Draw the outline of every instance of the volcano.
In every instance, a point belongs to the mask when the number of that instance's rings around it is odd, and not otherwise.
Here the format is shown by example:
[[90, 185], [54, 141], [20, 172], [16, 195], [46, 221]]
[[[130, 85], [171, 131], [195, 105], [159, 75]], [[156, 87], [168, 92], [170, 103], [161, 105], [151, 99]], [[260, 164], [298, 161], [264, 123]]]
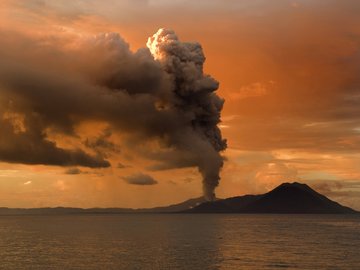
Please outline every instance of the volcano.
[[317, 192], [305, 184], [295, 182], [293, 183], [284, 183], [267, 193], [259, 195], [248, 195], [219, 200], [212, 202], [205, 202], [193, 208], [183, 211], [187, 213], [257, 213], [262, 214], [266, 213], [287, 214], [347, 214], [356, 213], [358, 212], [348, 207], [343, 206], [336, 202], [329, 199], [323, 195]]

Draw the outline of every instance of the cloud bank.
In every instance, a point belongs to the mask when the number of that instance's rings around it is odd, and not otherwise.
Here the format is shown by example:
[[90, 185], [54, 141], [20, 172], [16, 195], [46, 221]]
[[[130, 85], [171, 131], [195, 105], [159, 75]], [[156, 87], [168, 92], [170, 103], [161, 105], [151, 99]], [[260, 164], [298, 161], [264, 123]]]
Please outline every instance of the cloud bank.
[[148, 175], [140, 173], [140, 174], [131, 175], [129, 176], [123, 177], [123, 180], [132, 185], [138, 185], [142, 186], [147, 185], [154, 185], [159, 183], [152, 177]]

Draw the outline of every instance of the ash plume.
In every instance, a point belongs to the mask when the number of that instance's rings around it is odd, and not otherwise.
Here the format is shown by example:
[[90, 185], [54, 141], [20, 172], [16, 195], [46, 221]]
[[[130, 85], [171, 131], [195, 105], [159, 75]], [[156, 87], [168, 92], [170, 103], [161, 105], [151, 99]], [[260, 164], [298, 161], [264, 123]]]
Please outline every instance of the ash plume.
[[148, 39], [147, 45], [155, 59], [159, 61], [167, 74], [171, 82], [171, 90], [173, 94], [171, 104], [179, 113], [187, 117], [187, 126], [176, 134], [170, 139], [182, 150], [191, 151], [199, 170], [203, 177], [203, 183], [204, 195], [209, 201], [215, 198], [214, 190], [218, 186], [220, 178], [219, 173], [223, 165], [223, 160], [219, 152], [226, 149], [226, 141], [222, 138], [220, 130], [217, 125], [220, 121], [220, 114], [223, 106], [224, 100], [218, 97], [215, 92], [218, 88], [219, 84], [215, 79], [203, 73], [203, 66], [205, 59], [201, 45], [197, 43], [180, 42], [174, 31], [166, 29], [160, 29], [158, 32]]
[[[0, 161], [16, 163], [98, 168], [110, 166], [110, 153], [120, 155], [120, 151], [113, 151], [130, 143], [122, 140], [119, 146], [116, 141], [110, 141], [111, 134], [125, 134], [132, 140], [131, 149], [156, 162], [150, 169], [159, 170], [189, 167], [197, 167], [203, 178], [204, 196], [211, 201], [215, 198], [214, 191], [219, 183], [219, 173], [223, 165], [223, 159], [220, 153], [226, 148], [226, 144], [217, 125], [220, 121], [220, 115], [224, 101], [215, 94], [219, 84], [211, 77], [203, 73], [204, 55], [200, 44], [181, 42], [172, 30], [161, 29], [149, 39], [146, 48], [142, 48], [135, 52], [131, 51], [128, 44], [116, 33], [101, 34], [94, 37], [78, 37], [67, 45], [67, 39], [31, 37], [17, 33], [1, 33], [0, 46], [0, 124]], [[107, 127], [99, 141], [93, 141], [78, 133], [78, 126], [92, 121], [106, 123]], [[72, 144], [64, 148], [51, 138], [61, 138], [63, 134], [78, 140], [78, 145]], [[161, 149], [152, 151], [136, 147], [146, 141], [155, 141], [159, 142]], [[23, 50], [22, 44], [27, 44], [27, 50]]]

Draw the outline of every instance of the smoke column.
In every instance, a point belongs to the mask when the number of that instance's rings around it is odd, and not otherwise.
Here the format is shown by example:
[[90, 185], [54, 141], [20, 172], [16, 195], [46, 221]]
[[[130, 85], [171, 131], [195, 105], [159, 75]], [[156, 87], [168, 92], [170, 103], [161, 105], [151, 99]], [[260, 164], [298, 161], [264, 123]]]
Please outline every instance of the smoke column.
[[154, 58], [160, 62], [164, 70], [168, 75], [172, 85], [171, 90], [173, 94], [173, 106], [182, 114], [190, 116], [189, 126], [190, 130], [185, 130], [176, 135], [182, 137], [177, 139], [176, 147], [191, 151], [196, 160], [199, 171], [202, 175], [203, 179], [203, 189], [205, 198], [209, 200], [215, 200], [215, 195], [214, 189], [218, 186], [220, 178], [219, 174], [223, 164], [223, 159], [219, 153], [226, 149], [226, 140], [222, 139], [221, 131], [218, 127], [220, 120], [220, 114], [223, 106], [224, 100], [215, 94], [220, 84], [214, 79], [203, 73], [203, 66], [205, 59], [201, 45], [197, 43], [180, 42], [174, 31], [166, 29], [159, 29], [158, 32], [148, 39], [147, 46]]

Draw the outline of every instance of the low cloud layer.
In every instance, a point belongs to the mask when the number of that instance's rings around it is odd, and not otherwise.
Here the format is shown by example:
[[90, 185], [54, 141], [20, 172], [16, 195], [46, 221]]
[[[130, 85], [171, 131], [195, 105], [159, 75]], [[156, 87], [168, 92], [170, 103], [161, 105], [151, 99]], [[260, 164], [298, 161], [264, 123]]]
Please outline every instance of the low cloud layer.
[[72, 175], [77, 175], [82, 173], [82, 171], [78, 168], [74, 167], [76, 168], [70, 168], [65, 171], [65, 174]]
[[159, 183], [154, 179], [154, 178], [149, 175], [148, 175], [140, 173], [138, 174], [132, 175], [124, 177], [123, 176], [123, 180], [129, 184], [134, 185], [142, 185], [140, 186], [149, 185], [154, 185]]

